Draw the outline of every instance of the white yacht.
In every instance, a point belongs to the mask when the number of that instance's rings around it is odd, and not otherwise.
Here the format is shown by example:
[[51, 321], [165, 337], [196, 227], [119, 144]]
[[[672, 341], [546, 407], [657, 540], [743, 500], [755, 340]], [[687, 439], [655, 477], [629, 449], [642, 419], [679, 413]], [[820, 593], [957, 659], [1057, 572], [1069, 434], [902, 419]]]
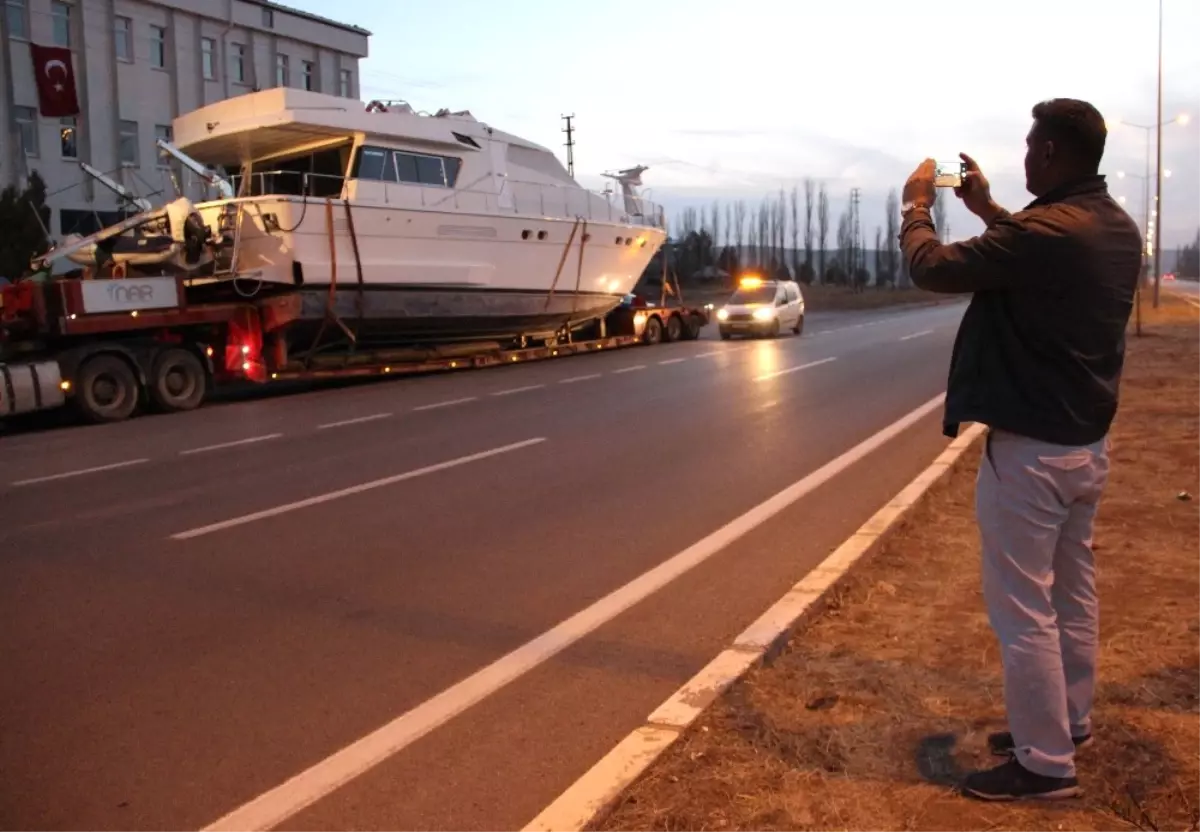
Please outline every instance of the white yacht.
[[[303, 343], [332, 317], [354, 331], [358, 342], [414, 343], [478, 338], [541, 337], [605, 315], [631, 290], [666, 236], [661, 209], [637, 195], [644, 166], [614, 174], [620, 193], [596, 194], [578, 185], [550, 150], [484, 124], [467, 112], [420, 114], [404, 103], [361, 102], [302, 90], [277, 88], [235, 97], [183, 115], [173, 122], [174, 148], [196, 162], [220, 173], [221, 198], [184, 206], [173, 203], [161, 210], [155, 240], [175, 243], [190, 282], [241, 295], [286, 291], [301, 296], [299, 319], [289, 329], [289, 341]], [[196, 244], [195, 235], [206, 236], [207, 258]]]

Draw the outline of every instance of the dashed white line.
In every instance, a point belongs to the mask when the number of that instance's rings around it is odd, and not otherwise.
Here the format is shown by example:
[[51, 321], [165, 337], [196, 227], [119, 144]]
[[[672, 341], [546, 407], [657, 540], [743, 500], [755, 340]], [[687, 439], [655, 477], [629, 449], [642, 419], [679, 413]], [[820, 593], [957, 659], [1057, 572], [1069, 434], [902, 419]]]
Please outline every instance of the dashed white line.
[[109, 464], [37, 477], [20, 480], [12, 482], [11, 486], [19, 486], [35, 484], [98, 472], [112, 470], [142, 464], [148, 462], [149, 458], [140, 458]]
[[689, 359], [685, 357], [680, 357], [676, 358], [661, 360], [657, 363], [660, 365], [671, 365], [680, 363], [684, 362]]
[[380, 413], [354, 418], [317, 425], [318, 430], [357, 424], [378, 420], [391, 417], [393, 413], [388, 412], [384, 413]]
[[601, 373], [591, 373], [593, 374], [588, 374], [561, 379], [558, 383], [563, 384], [569, 384], [587, 380], [590, 380], [603, 377]]
[[546, 386], [543, 384], [535, 384], [520, 387], [512, 388], [491, 393], [492, 396], [505, 396], [529, 391], [539, 389]]
[[945, 394], [943, 393], [679, 552], [484, 667], [206, 826], [204, 830], [265, 830], [273, 828], [378, 765], [509, 684], [538, 667], [627, 610], [705, 562], [897, 436], [941, 406]]
[[544, 442], [546, 438], [542, 437], [518, 442], [416, 469], [399, 474], [259, 511], [171, 535], [171, 539], [184, 540], [320, 504], [360, 493], [513, 451]]
[[412, 411], [425, 411], [467, 403], [477, 400], [477, 397], [473, 396], [450, 400], [414, 407]]
[[283, 433], [275, 433], [253, 437], [180, 451], [178, 455], [189, 455], [207, 452], [222, 449], [267, 441], [282, 437]]
[[898, 340], [903, 341], [910, 340], [932, 334], [935, 330], [929, 329], [903, 336]]
[[835, 361], [837, 357], [830, 357], [818, 360], [793, 367], [761, 375], [755, 378], [755, 381], [762, 381], [788, 374]]
[[636, 365], [613, 370], [613, 374], [619, 374], [641, 370], [645, 369], [647, 365]]

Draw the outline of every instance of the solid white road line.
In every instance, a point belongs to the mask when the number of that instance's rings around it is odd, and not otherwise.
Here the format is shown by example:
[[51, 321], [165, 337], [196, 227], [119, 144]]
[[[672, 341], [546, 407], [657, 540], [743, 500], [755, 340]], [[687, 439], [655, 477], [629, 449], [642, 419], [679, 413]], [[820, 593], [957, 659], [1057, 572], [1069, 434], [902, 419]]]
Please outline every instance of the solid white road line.
[[384, 761], [485, 698], [540, 665], [719, 552], [892, 439], [940, 407], [945, 397], [943, 393], [667, 560], [604, 597], [544, 633], [407, 712], [207, 826], [206, 830], [267, 830], [275, 826]]
[[660, 365], [671, 365], [681, 363], [689, 359], [685, 357], [679, 357], [681, 358], [676, 358], [661, 360], [657, 363]]
[[462, 465], [531, 446], [546, 441], [544, 437], [530, 439], [405, 472], [400, 474], [368, 482], [271, 508], [171, 535], [171, 539], [184, 540], [320, 504]]
[[587, 380], [590, 380], [603, 377], [601, 373], [593, 373], [558, 380], [560, 384], [569, 384]]
[[756, 377], [754, 381], [762, 381], [810, 368], [835, 361], [837, 357], [830, 357], [814, 361], [794, 367], [769, 373]]
[[472, 396], [419, 406], [412, 408], [414, 412], [424, 411], [447, 407], [470, 402], [475, 401], [477, 397]]
[[515, 394], [543, 388], [545, 384], [536, 384], [503, 390], [491, 393], [492, 396], [503, 396]]
[[178, 455], [188, 455], [261, 442], [275, 439], [283, 436], [282, 432], [253, 437], [180, 451]]
[[105, 465], [70, 471], [15, 481], [10, 484], [14, 486], [21, 486], [56, 480], [98, 472], [123, 468], [148, 462], [149, 458], [139, 458]]
[[613, 374], [619, 374], [641, 370], [645, 369], [646, 365], [634, 365], [614, 370], [613, 369]]
[[318, 425], [316, 429], [326, 429], [362, 423], [391, 417], [393, 413], [388, 412], [384, 413], [380, 413]]
[[898, 340], [902, 341], [906, 341], [918, 338], [932, 334], [935, 330], [929, 329], [903, 336]]

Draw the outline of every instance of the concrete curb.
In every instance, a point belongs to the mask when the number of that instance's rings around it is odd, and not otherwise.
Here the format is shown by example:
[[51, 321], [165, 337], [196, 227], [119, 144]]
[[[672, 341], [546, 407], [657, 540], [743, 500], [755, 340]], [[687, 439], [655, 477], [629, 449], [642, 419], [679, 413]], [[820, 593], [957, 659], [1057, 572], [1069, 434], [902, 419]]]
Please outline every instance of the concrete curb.
[[620, 797], [713, 702], [754, 667], [771, 660], [783, 649], [796, 629], [820, 613], [829, 592], [842, 582], [854, 566], [874, 551], [907, 513], [939, 482], [987, 428], [977, 423], [961, 433], [935, 461], [735, 639], [732, 644], [651, 713], [644, 724], [633, 731], [526, 826], [527, 830], [577, 831], [602, 818]]

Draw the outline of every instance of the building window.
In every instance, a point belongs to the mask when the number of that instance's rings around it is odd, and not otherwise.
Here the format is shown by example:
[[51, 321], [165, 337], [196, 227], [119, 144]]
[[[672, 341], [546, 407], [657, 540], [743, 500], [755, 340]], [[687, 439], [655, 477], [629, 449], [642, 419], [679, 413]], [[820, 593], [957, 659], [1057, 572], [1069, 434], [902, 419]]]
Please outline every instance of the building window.
[[201, 38], [201, 52], [203, 77], [207, 80], [216, 80], [216, 41], [212, 38]]
[[314, 91], [314, 75], [315, 71], [313, 62], [309, 61], [302, 61], [302, 73], [303, 89], [310, 91]]
[[123, 165], [136, 167], [138, 163], [138, 125], [136, 121], [121, 120], [119, 124], [119, 162]]
[[71, 47], [70, 21], [71, 7], [68, 3], [52, 0], [51, 7], [53, 44], [62, 47]]
[[351, 71], [347, 69], [341, 69], [339, 73], [339, 92], [342, 97], [348, 98], [353, 97], [352, 92], [352, 80]]
[[230, 70], [232, 81], [239, 83], [246, 83], [245, 47], [244, 44], [234, 43], [230, 43]]
[[78, 159], [78, 132], [77, 119], [73, 117], [62, 117], [60, 121], [60, 151], [63, 159]]
[[27, 157], [39, 157], [38, 146], [38, 129], [37, 112], [35, 108], [18, 106], [14, 108], [14, 112], [20, 145]]
[[[155, 137], [156, 141], [161, 140], [169, 143], [173, 141], [173, 134], [171, 125], [155, 125]], [[158, 167], [163, 168], [170, 168], [170, 158], [159, 149], [156, 144], [155, 151]]]
[[9, 36], [18, 39], [29, 39], [29, 34], [27, 0], [6, 0], [5, 7]]
[[289, 58], [285, 55], [276, 55], [276, 86], [280, 87], [284, 87], [288, 86], [289, 78]]
[[117, 16], [114, 21], [114, 40], [117, 59], [124, 62], [134, 62], [132, 31], [132, 22], [130, 18]]
[[262, 10], [262, 25], [266, 28], [274, 28], [274, 18], [273, 9], [265, 7]]
[[166, 68], [166, 51], [167, 31], [165, 27], [154, 25], [150, 25], [150, 49], [152, 66], [159, 68]]

